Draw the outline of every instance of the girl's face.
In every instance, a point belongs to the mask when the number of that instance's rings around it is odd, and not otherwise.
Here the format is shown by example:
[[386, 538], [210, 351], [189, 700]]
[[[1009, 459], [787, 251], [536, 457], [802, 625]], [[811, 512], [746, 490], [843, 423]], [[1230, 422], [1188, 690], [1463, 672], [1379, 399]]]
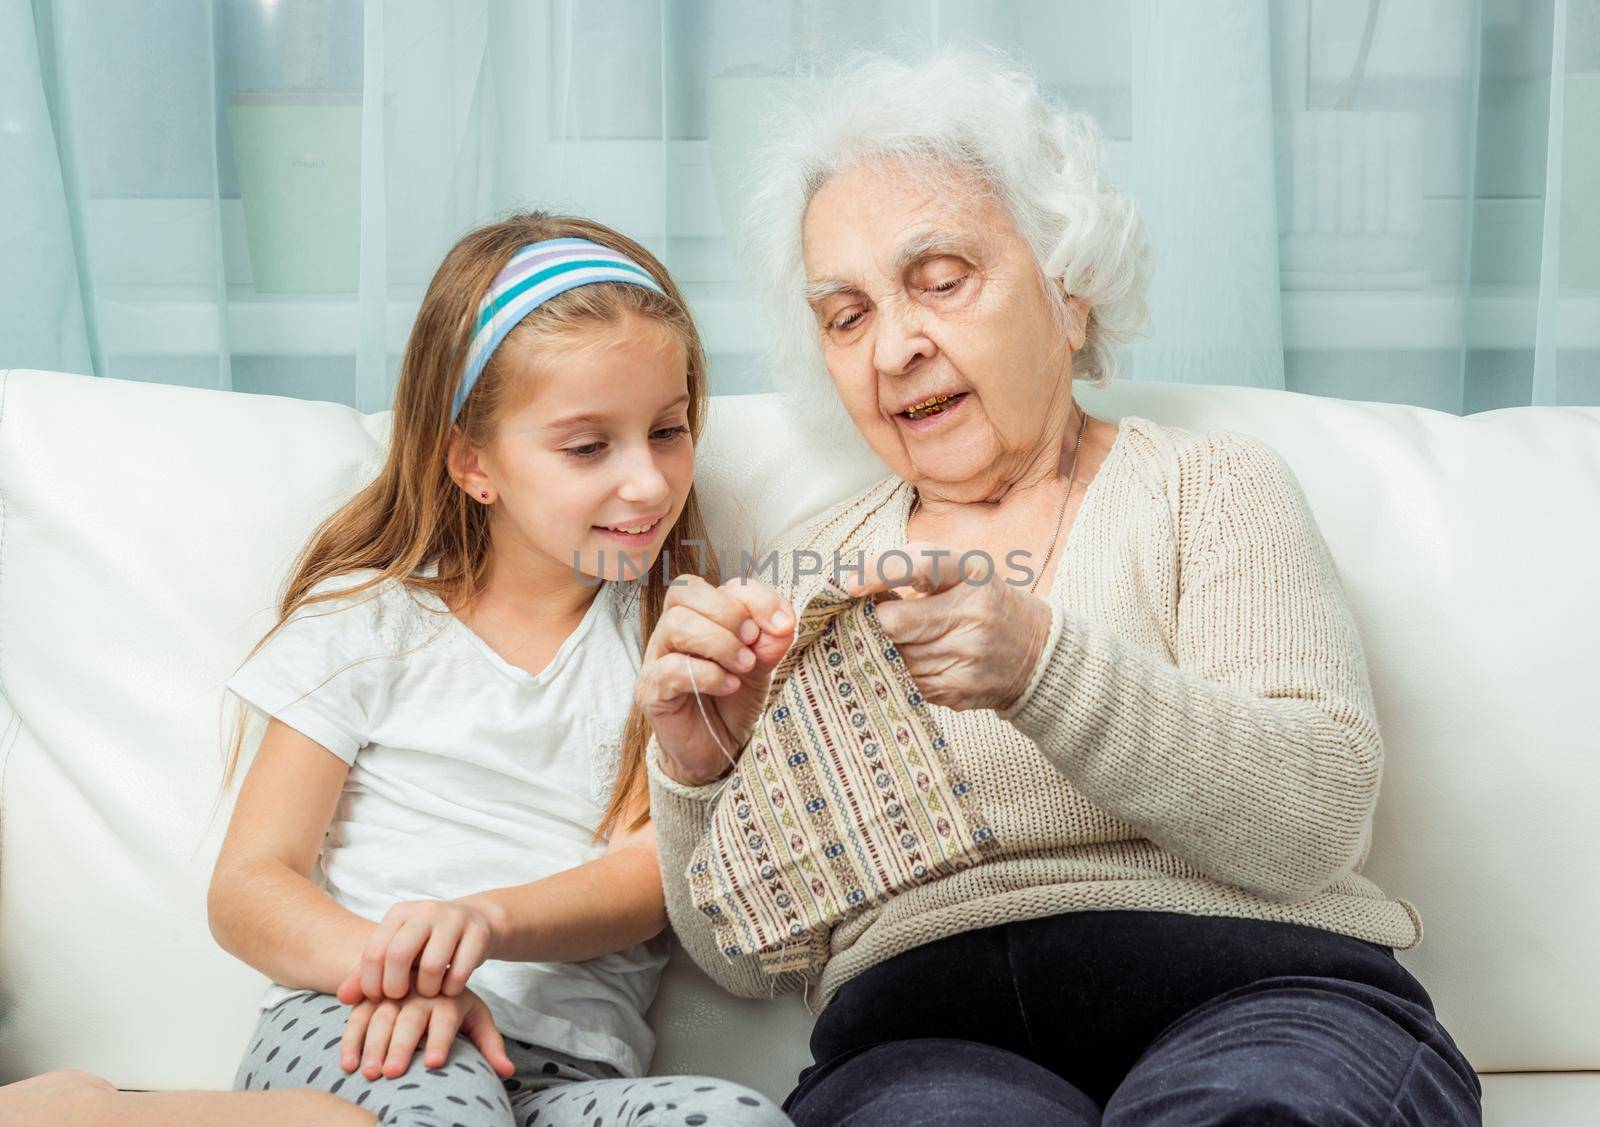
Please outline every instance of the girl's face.
[[537, 362], [517, 353], [514, 337], [501, 347], [513, 350], [505, 360], [531, 364], [533, 370], [518, 374], [531, 394], [502, 417], [491, 445], [477, 453], [485, 485], [457, 477], [477, 497], [485, 488], [491, 492], [496, 570], [505, 561], [531, 581], [559, 570], [568, 579], [628, 579], [647, 573], [681, 513], [694, 478], [694, 448], [688, 425], [690, 402], [685, 345], [667, 326], [631, 315], [620, 323], [602, 326], [541, 351]]

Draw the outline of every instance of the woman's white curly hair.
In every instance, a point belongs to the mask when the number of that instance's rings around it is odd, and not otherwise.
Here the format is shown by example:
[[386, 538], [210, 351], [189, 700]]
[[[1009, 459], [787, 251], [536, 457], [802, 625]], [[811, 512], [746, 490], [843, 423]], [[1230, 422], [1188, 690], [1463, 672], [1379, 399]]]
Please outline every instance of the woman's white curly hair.
[[[767, 137], [754, 156], [750, 181], [745, 187], [742, 231], [745, 266], [767, 311], [771, 334], [766, 360], [769, 378], [779, 390], [809, 398], [811, 407], [800, 415], [836, 435], [840, 422], [853, 431], [835, 395], [823, 360], [817, 324], [804, 296], [802, 225], [810, 200], [833, 175], [859, 165], [887, 161], [902, 164], [910, 175], [973, 172], [1008, 212], [1032, 249], [1043, 279], [1064, 278], [1067, 293], [1083, 296], [1092, 305], [1084, 346], [1073, 356], [1073, 377], [1101, 387], [1117, 373], [1116, 346], [1135, 337], [1145, 325], [1152, 256], [1138, 204], [1108, 181], [1101, 133], [1093, 118], [1044, 94], [1028, 70], [997, 49], [945, 49], [921, 62], [905, 62], [878, 52], [859, 52], [825, 73], [811, 72], [809, 90], [779, 108], [762, 124]], [[1060, 316], [1067, 308], [1055, 286], [1046, 287]]]

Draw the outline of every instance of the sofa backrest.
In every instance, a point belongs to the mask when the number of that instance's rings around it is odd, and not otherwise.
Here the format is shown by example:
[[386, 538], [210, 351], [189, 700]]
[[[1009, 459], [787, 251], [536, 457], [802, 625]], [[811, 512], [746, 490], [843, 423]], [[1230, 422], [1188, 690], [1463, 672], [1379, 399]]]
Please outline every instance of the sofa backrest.
[[[206, 925], [205, 892], [232, 798], [216, 804], [222, 746], [233, 705], [220, 686], [272, 618], [271, 599], [308, 531], [378, 470], [390, 418], [324, 403], [13, 369], [0, 375], [0, 1083], [61, 1065], [103, 1073], [125, 1088], [228, 1087], [265, 980], [215, 947]], [[1421, 909], [1425, 942], [1402, 957], [1431, 992], [1443, 1019], [1480, 1071], [1600, 1069], [1600, 1010], [1591, 945], [1600, 917], [1594, 874], [1600, 855], [1600, 729], [1594, 716], [1600, 631], [1600, 409], [1524, 408], [1467, 416], [1239, 388], [1130, 383], [1079, 393], [1093, 414], [1252, 434], [1274, 445], [1296, 472], [1331, 548], [1363, 635], [1388, 757], [1368, 875]], [[750, 547], [884, 473], [871, 455], [825, 456], [805, 448], [770, 395], [715, 399], [698, 474], [715, 543]], [[653, 1016], [662, 1038], [653, 1070], [726, 1074], [781, 1096], [805, 1061], [806, 1014], [794, 997], [753, 1003], [724, 997], [680, 958], [670, 969]]]

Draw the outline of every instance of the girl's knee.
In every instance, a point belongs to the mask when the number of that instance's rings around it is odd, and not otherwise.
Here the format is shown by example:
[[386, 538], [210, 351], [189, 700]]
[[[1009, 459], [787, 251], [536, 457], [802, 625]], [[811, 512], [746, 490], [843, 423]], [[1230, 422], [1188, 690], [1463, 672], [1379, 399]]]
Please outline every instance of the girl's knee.
[[328, 1092], [305, 1088], [301, 1089], [286, 1089], [280, 1092], [263, 1093], [275, 1101], [290, 1121], [323, 1127], [372, 1127], [380, 1122], [376, 1114]]

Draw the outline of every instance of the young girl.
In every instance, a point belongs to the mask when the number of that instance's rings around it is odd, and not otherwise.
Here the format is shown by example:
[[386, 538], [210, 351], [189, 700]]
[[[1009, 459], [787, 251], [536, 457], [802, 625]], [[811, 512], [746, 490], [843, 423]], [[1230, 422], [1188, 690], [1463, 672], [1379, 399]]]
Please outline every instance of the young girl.
[[[274, 979], [234, 1084], [240, 1090], [322, 1089], [360, 1106], [385, 1124], [788, 1123], [764, 1096], [701, 1076], [642, 1080], [654, 1042], [644, 1018], [663, 963], [664, 910], [642, 758], [648, 731], [632, 700], [643, 644], [661, 613], [669, 577], [702, 570], [704, 530], [691, 480], [707, 392], [704, 355], [685, 303], [666, 271], [643, 247], [595, 222], [531, 213], [473, 231], [449, 252], [426, 293], [403, 361], [386, 463], [374, 482], [319, 526], [292, 569], [277, 623], [227, 685], [271, 720], [241, 789], [212, 880], [208, 906], [213, 933], [226, 949]], [[226, 780], [236, 771], [243, 731], [230, 752]]]

